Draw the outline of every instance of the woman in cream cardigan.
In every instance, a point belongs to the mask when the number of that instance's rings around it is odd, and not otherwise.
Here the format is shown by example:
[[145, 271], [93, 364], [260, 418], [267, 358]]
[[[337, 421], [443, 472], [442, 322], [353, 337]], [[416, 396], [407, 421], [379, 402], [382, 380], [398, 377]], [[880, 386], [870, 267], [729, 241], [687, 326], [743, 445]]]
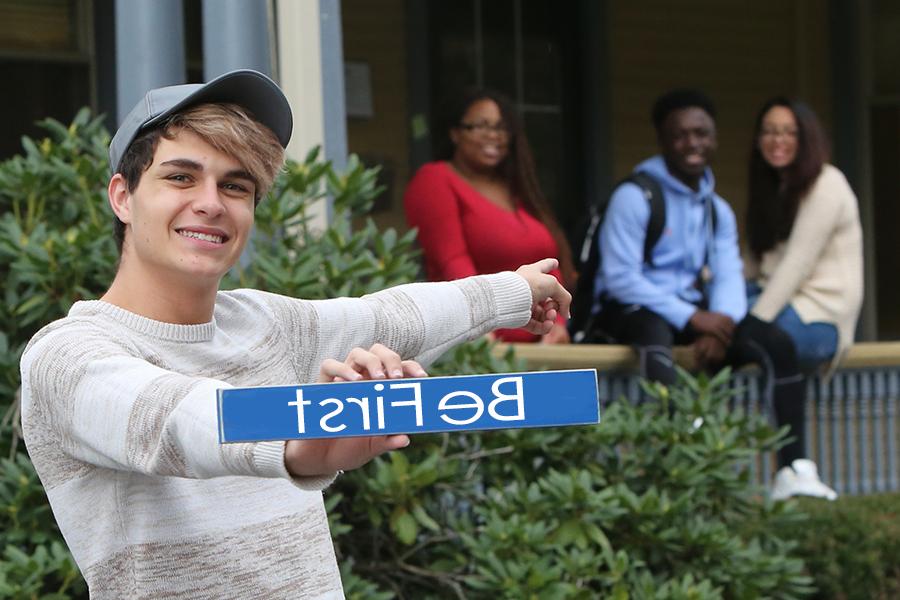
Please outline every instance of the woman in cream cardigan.
[[768, 101], [759, 113], [750, 161], [747, 223], [750, 252], [747, 268], [752, 281], [748, 288], [752, 315], [779, 325], [794, 341], [801, 364], [808, 369], [836, 364], [844, 350], [851, 345], [863, 295], [863, 264], [861, 228], [856, 197], [842, 173], [828, 162], [828, 147], [822, 128], [812, 110], [801, 102], [778, 97]]
[[[812, 110], [801, 102], [778, 97], [766, 102], [757, 118], [750, 162], [747, 222], [750, 254], [746, 262], [750, 313], [763, 320], [775, 323], [793, 339], [800, 364], [807, 369], [834, 366], [852, 342], [863, 293], [862, 237], [856, 197], [842, 173], [828, 162], [828, 148], [822, 128]], [[812, 460], [800, 458], [776, 472], [771, 494], [774, 500], [801, 494], [833, 499], [838, 495], [819, 479], [817, 466]], [[805, 422], [803, 403], [797, 403], [795, 420]], [[802, 445], [803, 433], [794, 432]]]

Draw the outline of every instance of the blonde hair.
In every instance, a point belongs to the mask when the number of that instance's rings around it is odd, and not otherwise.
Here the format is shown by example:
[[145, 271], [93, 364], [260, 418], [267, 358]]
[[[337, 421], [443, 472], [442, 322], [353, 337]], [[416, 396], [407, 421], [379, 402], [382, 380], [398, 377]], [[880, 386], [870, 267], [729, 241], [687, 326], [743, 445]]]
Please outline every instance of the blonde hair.
[[186, 130], [194, 133], [215, 149], [238, 160], [255, 181], [257, 202], [267, 193], [283, 164], [284, 158], [284, 150], [274, 132], [254, 119], [251, 113], [237, 104], [224, 103], [220, 104], [201, 104], [174, 115], [164, 124], [162, 136], [173, 140], [179, 131]]

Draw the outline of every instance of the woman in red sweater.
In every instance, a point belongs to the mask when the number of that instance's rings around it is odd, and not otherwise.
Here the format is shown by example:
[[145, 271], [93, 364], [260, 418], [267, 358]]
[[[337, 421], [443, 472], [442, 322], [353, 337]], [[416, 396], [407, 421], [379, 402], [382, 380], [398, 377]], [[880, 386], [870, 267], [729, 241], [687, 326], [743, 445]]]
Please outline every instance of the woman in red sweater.
[[[408, 224], [418, 228], [418, 239], [423, 251], [429, 280], [451, 280], [478, 274], [487, 274], [507, 270], [547, 257], [558, 257], [561, 269], [553, 273], [568, 288], [574, 281], [574, 270], [569, 247], [539, 186], [531, 152], [519, 119], [505, 96], [488, 90], [469, 90], [460, 98], [448, 124], [449, 144], [438, 160], [421, 166], [403, 195]], [[540, 338], [523, 330], [496, 330], [495, 338], [510, 342], [569, 343], [565, 321], [561, 317], [551, 331]]]

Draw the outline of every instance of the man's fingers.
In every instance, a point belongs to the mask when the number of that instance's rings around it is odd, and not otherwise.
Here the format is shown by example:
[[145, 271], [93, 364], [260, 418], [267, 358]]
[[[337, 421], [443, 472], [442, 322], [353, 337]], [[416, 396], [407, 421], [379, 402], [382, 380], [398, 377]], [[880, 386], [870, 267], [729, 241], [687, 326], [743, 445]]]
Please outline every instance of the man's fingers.
[[570, 318], [569, 310], [571, 299], [571, 295], [554, 277], [554, 288], [552, 291], [552, 295], [544, 301], [545, 307], [549, 307], [555, 309], [558, 313], [563, 314], [566, 318]]
[[361, 374], [366, 375], [372, 379], [384, 379], [386, 376], [383, 364], [380, 358], [374, 354], [361, 348], [354, 348], [348, 355], [345, 362], [351, 366], [356, 371]]
[[543, 320], [539, 320], [532, 318], [524, 328], [531, 333], [539, 335], [544, 335], [552, 329], [554, 321]]
[[380, 344], [376, 344], [367, 350], [359, 347], [352, 349], [343, 362], [332, 359], [323, 360], [320, 370], [320, 382], [343, 381], [355, 381], [366, 377], [373, 379], [412, 377], [427, 377], [427, 373], [416, 361], [403, 361], [399, 354]]
[[550, 329], [550, 331], [541, 338], [541, 343], [548, 344], [567, 344], [571, 342], [571, 339], [565, 326], [563, 326], [554, 322]]
[[427, 377], [428, 375], [424, 368], [416, 361], [406, 360], [401, 363], [404, 376], [409, 377]]
[[556, 310], [566, 318], [570, 318], [569, 309], [571, 302], [571, 295], [557, 280], [554, 293], [546, 302], [547, 304], [551, 304]]
[[558, 314], [558, 304], [553, 298], [548, 298], [543, 301], [533, 304], [531, 318], [525, 329], [532, 333], [539, 335], [544, 335], [552, 329], [556, 321]]
[[409, 436], [401, 434], [358, 437], [306, 440], [287, 440], [284, 457], [286, 469], [294, 476], [309, 476], [322, 475], [339, 470], [346, 470], [358, 468], [382, 453], [404, 448], [410, 444]]
[[326, 359], [322, 364], [320, 368], [319, 382], [331, 382], [337, 380], [352, 381], [360, 379], [362, 376], [349, 364], [332, 359]]
[[725, 328], [719, 326], [715, 326], [708, 329], [705, 334], [713, 337], [722, 343], [726, 345], [730, 344], [730, 336]]
[[527, 281], [532, 293], [532, 299], [535, 304], [544, 303], [549, 299], [553, 300], [558, 307], [560, 312], [567, 317], [569, 316], [569, 306], [571, 302], [571, 296], [554, 276], [548, 274], [558, 268], [558, 259], [548, 258], [521, 267], [515, 271]]
[[408, 435], [402, 434], [392, 435], [385, 436], [381, 442], [382, 449], [379, 454], [386, 451], [396, 450], [407, 447], [410, 443], [410, 439]]
[[727, 347], [713, 334], [705, 334], [697, 339], [694, 346], [695, 357], [698, 363], [703, 366], [718, 364], [724, 359]]
[[337, 439], [333, 441], [337, 444], [347, 444], [348, 447], [337, 452], [347, 451], [350, 446], [354, 448], [349, 450], [351, 455], [358, 455], [357, 466], [361, 466], [383, 453], [404, 448], [408, 446], [410, 442], [409, 436], [404, 434], [399, 434], [395, 435], [384, 435], [355, 438]]
[[559, 264], [557, 259], [553, 258], [546, 258], [534, 263], [537, 268], [543, 273], [547, 274], [556, 269], [557, 269]]
[[731, 332], [727, 328], [723, 328], [718, 331], [717, 339], [723, 344], [727, 346], [731, 344]]
[[402, 361], [399, 355], [381, 344], [374, 344], [370, 350], [355, 348], [348, 354], [347, 361], [356, 371], [366, 374], [372, 379], [395, 378], [403, 377]]
[[550, 295], [541, 303], [545, 309], [553, 309], [559, 313], [563, 314], [567, 318], [569, 318], [569, 308], [571, 301], [571, 295], [554, 277], [551, 286]]
[[385, 372], [389, 378], [400, 378], [404, 376], [402, 364], [402, 360], [399, 354], [381, 344], [374, 344], [370, 349], [371, 353], [378, 357], [382, 364]]
[[722, 341], [727, 344], [729, 344], [735, 328], [733, 320], [725, 315], [718, 313], [709, 313], [713, 318], [710, 330]]
[[562, 291], [566, 294], [564, 298], [560, 303], [559, 309], [559, 313], [563, 315], [567, 319], [571, 319], [570, 307], [572, 298], [570, 293], [562, 287]]
[[557, 311], [559, 310], [559, 303], [552, 298], [548, 298], [541, 304], [546, 311], [551, 309]]

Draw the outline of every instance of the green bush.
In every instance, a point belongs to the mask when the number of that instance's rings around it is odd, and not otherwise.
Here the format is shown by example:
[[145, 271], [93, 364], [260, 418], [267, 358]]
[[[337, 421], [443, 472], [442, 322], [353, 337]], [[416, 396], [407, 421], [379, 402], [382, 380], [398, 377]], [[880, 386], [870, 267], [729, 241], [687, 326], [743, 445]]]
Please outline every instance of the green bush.
[[16, 394], [19, 386], [19, 359], [27, 341], [42, 325], [65, 314], [74, 301], [96, 297], [108, 284], [115, 269], [116, 251], [110, 235], [111, 215], [105, 207], [106, 151], [109, 137], [99, 121], [83, 110], [68, 127], [50, 119], [41, 123], [49, 137], [37, 142], [23, 137], [23, 154], [0, 164], [0, 277], [4, 282], [3, 299], [0, 303], [0, 438], [0, 483], [0, 596], [14, 598], [51, 598], [86, 597], [86, 588], [51, 515], [43, 490], [21, 444]]
[[714, 381], [685, 377], [682, 388], [648, 388], [660, 401], [636, 406], [622, 400], [607, 409], [600, 426], [416, 437], [408, 450], [375, 460], [372, 468], [345, 475], [336, 487], [345, 499], [332, 510], [333, 531], [343, 559], [353, 558], [353, 572], [399, 597], [544, 598], [797, 598], [812, 590], [801, 561], [788, 555], [792, 545], [773, 533], [801, 517], [789, 503], [762, 502], [743, 466], [755, 452], [771, 450], [779, 438], [761, 418], [728, 411], [723, 373]]
[[[354, 155], [350, 157], [345, 172], [339, 173], [319, 158], [319, 148], [314, 148], [301, 163], [289, 161], [283, 174], [276, 181], [268, 197], [259, 206], [256, 213], [256, 233], [253, 239], [252, 260], [235, 268], [222, 285], [226, 288], [236, 286], [258, 288], [301, 298], [320, 299], [343, 296], [357, 296], [413, 280], [419, 268], [413, 250], [414, 232], [401, 236], [393, 229], [379, 232], [371, 219], [367, 219], [363, 227], [355, 231], [351, 229], [349, 216], [368, 213], [376, 196], [384, 190], [376, 184], [378, 170], [365, 168]], [[318, 231], [310, 223], [311, 204], [329, 196], [336, 219], [323, 231]]]
[[818, 594], [814, 597], [824, 599], [868, 600], [883, 600], [900, 598], [900, 494], [882, 494], [862, 497], [844, 497], [834, 503], [805, 499], [800, 502], [800, 509], [809, 516], [805, 522], [792, 524], [779, 534], [798, 543], [797, 555], [803, 559], [815, 580]]

